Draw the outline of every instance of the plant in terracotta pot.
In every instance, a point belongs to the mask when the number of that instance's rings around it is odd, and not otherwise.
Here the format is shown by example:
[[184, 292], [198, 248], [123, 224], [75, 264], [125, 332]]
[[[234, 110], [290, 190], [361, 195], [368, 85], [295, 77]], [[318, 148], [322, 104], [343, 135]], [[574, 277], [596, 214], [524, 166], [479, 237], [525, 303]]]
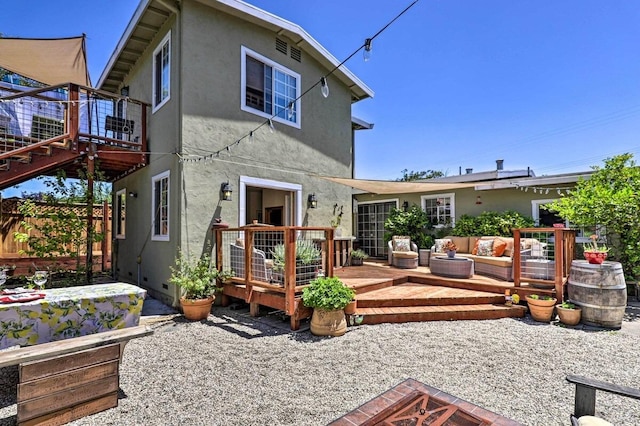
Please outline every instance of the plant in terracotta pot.
[[547, 295], [532, 294], [525, 297], [532, 317], [535, 321], [545, 322], [550, 322], [551, 320], [557, 299]]
[[314, 309], [310, 327], [312, 334], [320, 336], [342, 336], [346, 331], [346, 322], [344, 309], [355, 297], [355, 291], [347, 286], [339, 279], [335, 277], [321, 277], [311, 281], [310, 285], [304, 288], [302, 296], [303, 304]]
[[175, 267], [170, 266], [171, 275], [168, 282], [181, 288], [182, 295], [180, 299], [180, 303], [185, 317], [190, 320], [199, 320], [206, 319], [211, 310], [212, 305], [215, 299], [215, 293], [223, 289], [218, 285], [232, 276], [232, 273], [220, 271], [211, 265], [211, 259], [210, 255], [204, 255], [197, 259], [190, 255], [186, 255], [179, 249], [175, 262]]
[[607, 257], [609, 249], [604, 244], [598, 245], [598, 235], [593, 234], [590, 236], [591, 242], [584, 245], [584, 251], [583, 251], [585, 259], [591, 264], [602, 264]]
[[369, 257], [364, 251], [360, 249], [356, 249], [351, 252], [351, 265], [354, 266], [360, 266], [363, 264], [363, 260], [367, 259]]
[[556, 309], [560, 322], [567, 325], [574, 326], [580, 323], [581, 315], [581, 308], [573, 303], [569, 299], [560, 304], [556, 305]]

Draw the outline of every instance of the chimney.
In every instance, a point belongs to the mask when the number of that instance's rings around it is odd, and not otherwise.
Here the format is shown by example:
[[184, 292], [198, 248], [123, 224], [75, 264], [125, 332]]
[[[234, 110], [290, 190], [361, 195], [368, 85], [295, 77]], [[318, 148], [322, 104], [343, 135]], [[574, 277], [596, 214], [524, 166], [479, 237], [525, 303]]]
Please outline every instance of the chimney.
[[466, 174], [471, 174], [473, 172], [473, 168], [466, 168]]
[[503, 170], [503, 166], [504, 160], [500, 159], [498, 160], [496, 160], [496, 170], [500, 171]]

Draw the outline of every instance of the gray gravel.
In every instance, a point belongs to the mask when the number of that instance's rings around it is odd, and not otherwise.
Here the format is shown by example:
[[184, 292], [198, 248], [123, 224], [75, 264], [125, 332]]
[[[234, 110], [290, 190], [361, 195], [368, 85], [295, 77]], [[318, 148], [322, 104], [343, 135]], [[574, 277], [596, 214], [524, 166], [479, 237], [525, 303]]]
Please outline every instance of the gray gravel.
[[[432, 322], [350, 327], [346, 335], [338, 338], [313, 337], [309, 331], [290, 332], [287, 322], [271, 314], [254, 320], [247, 311], [216, 307], [207, 322], [187, 322], [180, 316], [152, 322], [155, 334], [131, 341], [127, 346], [120, 373], [121, 398], [118, 407], [74, 422], [81, 425], [325, 425], [408, 378], [413, 378], [528, 425], [568, 425], [574, 402], [574, 386], [564, 381], [567, 374], [577, 374], [615, 383], [640, 388], [640, 335], [637, 331], [640, 309], [631, 310], [621, 331], [596, 331], [536, 323], [529, 318], [474, 321]], [[640, 401], [603, 393], [597, 393], [596, 413], [617, 425], [640, 425]], [[0, 370], [0, 424], [15, 424], [15, 369]]]

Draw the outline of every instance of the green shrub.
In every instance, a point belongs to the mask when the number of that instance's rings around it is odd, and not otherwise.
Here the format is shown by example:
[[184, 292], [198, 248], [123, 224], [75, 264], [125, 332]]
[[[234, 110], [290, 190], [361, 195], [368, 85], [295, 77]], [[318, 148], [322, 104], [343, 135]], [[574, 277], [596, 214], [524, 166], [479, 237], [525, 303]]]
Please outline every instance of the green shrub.
[[306, 307], [331, 311], [344, 309], [355, 297], [355, 291], [345, 285], [342, 281], [335, 277], [322, 277], [311, 281], [309, 286], [304, 288], [302, 296], [303, 302]]
[[386, 220], [384, 225], [385, 229], [385, 241], [388, 242], [394, 235], [401, 236], [409, 236], [414, 243], [420, 248], [426, 249], [430, 248], [433, 243], [432, 237], [426, 233], [431, 226], [430, 221], [426, 213], [418, 205], [413, 205], [405, 212], [404, 210], [395, 208], [391, 210], [389, 216]]
[[514, 211], [509, 211], [499, 212], [487, 211], [475, 217], [467, 215], [462, 215], [456, 222], [455, 227], [451, 231], [453, 236], [503, 236], [508, 237], [513, 235], [512, 228], [526, 228], [535, 226], [532, 218], [526, 217]]

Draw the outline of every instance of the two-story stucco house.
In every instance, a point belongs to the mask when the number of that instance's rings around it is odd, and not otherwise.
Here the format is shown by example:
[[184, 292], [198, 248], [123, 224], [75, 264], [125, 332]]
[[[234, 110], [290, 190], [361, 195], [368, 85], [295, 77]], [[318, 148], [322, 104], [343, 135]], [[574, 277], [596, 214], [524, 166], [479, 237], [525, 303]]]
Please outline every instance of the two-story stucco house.
[[[234, 0], [142, 0], [99, 79], [98, 88], [127, 95], [150, 103], [147, 126], [149, 152], [147, 166], [132, 171], [115, 182], [114, 244], [113, 261], [116, 278], [136, 283], [148, 289], [151, 295], [171, 304], [177, 303], [177, 290], [166, 282], [178, 248], [200, 256], [212, 241], [212, 224], [221, 219], [232, 226], [241, 226], [256, 221], [277, 225], [329, 226], [336, 205], [345, 208], [343, 227], [350, 233], [352, 200], [351, 187], [321, 179], [317, 175], [353, 178], [354, 131], [363, 127], [361, 120], [352, 120], [352, 103], [374, 96], [373, 92], [344, 66], [332, 72], [340, 62], [299, 26], [246, 3]], [[302, 96], [305, 91], [320, 82], [325, 75], [331, 93], [325, 99], [319, 85]], [[222, 189], [231, 189], [231, 200], [224, 200]], [[317, 200], [317, 208], [311, 208], [308, 202], [312, 194]]]

